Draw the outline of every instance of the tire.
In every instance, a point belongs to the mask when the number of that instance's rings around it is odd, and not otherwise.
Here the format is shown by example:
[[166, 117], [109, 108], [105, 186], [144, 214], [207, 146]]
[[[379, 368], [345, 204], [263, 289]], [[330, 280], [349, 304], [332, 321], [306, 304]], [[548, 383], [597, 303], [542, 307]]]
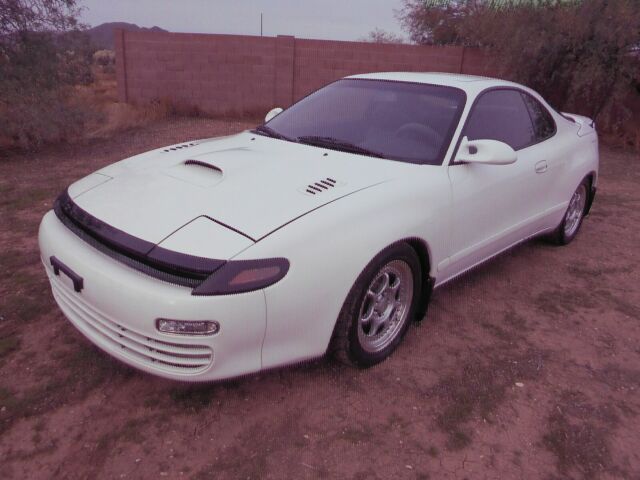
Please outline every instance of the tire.
[[574, 192], [572, 196], [562, 221], [556, 229], [550, 236], [550, 240], [557, 245], [567, 245], [577, 236], [585, 216], [589, 204], [590, 186], [590, 180], [584, 179]]
[[361, 273], [348, 294], [337, 320], [330, 346], [330, 350], [337, 359], [343, 363], [362, 368], [370, 367], [386, 359], [400, 344], [413, 319], [421, 290], [421, 269], [419, 259], [413, 248], [406, 243], [400, 242], [388, 247], [378, 254]]

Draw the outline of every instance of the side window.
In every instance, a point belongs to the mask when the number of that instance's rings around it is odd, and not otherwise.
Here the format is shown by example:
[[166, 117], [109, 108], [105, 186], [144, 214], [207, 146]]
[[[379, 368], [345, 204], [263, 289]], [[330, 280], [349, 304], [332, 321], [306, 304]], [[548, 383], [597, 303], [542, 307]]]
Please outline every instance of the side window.
[[546, 108], [536, 99], [527, 93], [522, 93], [522, 96], [530, 113], [533, 124], [536, 137], [536, 142], [540, 142], [549, 138], [555, 134], [556, 128], [555, 122], [553, 118]]
[[515, 150], [523, 148], [535, 142], [534, 128], [527, 108], [519, 91], [508, 89], [492, 90], [482, 94], [473, 107], [464, 134], [471, 140], [488, 139], [501, 141], [509, 145]]

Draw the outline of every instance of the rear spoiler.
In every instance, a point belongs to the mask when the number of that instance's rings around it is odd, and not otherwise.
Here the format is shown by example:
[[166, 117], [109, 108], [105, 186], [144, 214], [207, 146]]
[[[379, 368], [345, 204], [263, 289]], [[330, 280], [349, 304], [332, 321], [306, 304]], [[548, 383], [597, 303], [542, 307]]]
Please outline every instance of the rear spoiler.
[[563, 112], [559, 113], [566, 119], [578, 125], [579, 126], [578, 133], [577, 131], [578, 136], [583, 136], [595, 132], [596, 128], [594, 120], [584, 116]]

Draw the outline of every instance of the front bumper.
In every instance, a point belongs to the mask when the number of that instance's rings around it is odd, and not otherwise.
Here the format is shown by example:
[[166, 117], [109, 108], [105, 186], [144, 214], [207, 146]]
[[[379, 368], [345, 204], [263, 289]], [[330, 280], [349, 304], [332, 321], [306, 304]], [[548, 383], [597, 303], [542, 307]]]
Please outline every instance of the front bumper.
[[[52, 211], [44, 216], [40, 227], [39, 238], [41, 254], [56, 302], [70, 322], [91, 341], [109, 354], [138, 369], [167, 378], [186, 381], [208, 381], [224, 379], [257, 371], [261, 369], [261, 350], [266, 328], [266, 313], [264, 292], [259, 291], [227, 296], [205, 297], [192, 296], [190, 288], [164, 282], [144, 274], [116, 261], [89, 245], [64, 226]], [[179, 320], [214, 320], [220, 323], [220, 331], [215, 335], [206, 337], [164, 334], [156, 331], [156, 318], [167, 318]], [[84, 279], [82, 292], [76, 292], [71, 280], [66, 275], [56, 275], [49, 261], [50, 256], [55, 256]]]

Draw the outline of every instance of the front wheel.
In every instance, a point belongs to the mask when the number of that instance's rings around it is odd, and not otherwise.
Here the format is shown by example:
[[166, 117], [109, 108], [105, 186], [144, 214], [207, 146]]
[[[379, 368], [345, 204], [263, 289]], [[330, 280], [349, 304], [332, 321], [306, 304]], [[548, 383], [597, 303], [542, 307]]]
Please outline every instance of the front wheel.
[[586, 212], [587, 208], [589, 191], [590, 187], [589, 181], [585, 179], [578, 187], [572, 196], [563, 220], [556, 230], [550, 235], [553, 242], [559, 245], [565, 245], [571, 242], [577, 234], [580, 228]]
[[386, 358], [397, 348], [408, 328], [414, 315], [417, 298], [421, 290], [420, 263], [416, 253], [408, 244], [402, 242], [393, 245], [384, 250], [374, 258], [360, 275], [349, 293], [338, 319], [334, 331], [331, 348], [337, 358], [345, 363], [361, 367], [367, 367], [377, 364]]

